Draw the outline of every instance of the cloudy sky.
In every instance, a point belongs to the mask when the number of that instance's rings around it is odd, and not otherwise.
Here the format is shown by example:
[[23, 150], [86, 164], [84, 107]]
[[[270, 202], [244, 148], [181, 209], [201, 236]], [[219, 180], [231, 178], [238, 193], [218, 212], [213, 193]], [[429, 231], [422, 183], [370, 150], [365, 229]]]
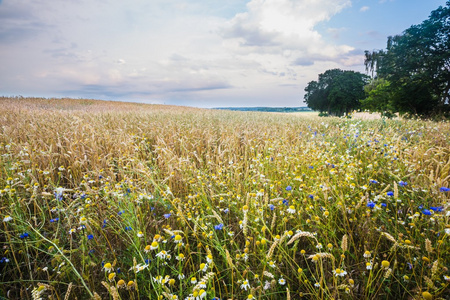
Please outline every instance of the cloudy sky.
[[197, 0], [0, 0], [0, 95], [85, 98], [182, 105], [201, 107], [240, 106], [303, 106], [304, 88], [310, 80], [317, 80], [318, 74], [332, 68], [339, 68], [364, 72], [364, 50], [384, 49], [388, 35], [399, 34], [413, 24], [418, 24], [427, 19], [431, 11], [446, 4], [444, 0]]

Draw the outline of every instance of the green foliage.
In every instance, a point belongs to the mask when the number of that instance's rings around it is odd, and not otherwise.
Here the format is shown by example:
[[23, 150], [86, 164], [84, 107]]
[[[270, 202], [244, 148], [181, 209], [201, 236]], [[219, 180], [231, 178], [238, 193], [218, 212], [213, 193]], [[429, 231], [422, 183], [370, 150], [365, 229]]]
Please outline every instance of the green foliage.
[[371, 80], [371, 82], [364, 87], [367, 97], [361, 101], [362, 108], [372, 111], [380, 112], [384, 116], [390, 118], [394, 117], [394, 110], [390, 103], [391, 95], [389, 88], [391, 83], [381, 78]]
[[350, 71], [344, 71], [340, 69], [331, 69], [319, 75], [319, 81], [310, 81], [305, 89], [306, 93], [304, 97], [307, 104], [311, 109], [321, 112], [327, 112], [327, 114], [332, 115], [341, 116], [348, 113], [354, 109], [358, 109], [360, 105], [359, 101], [364, 97], [364, 86], [367, 82], [368, 76], [358, 72]]
[[[431, 13], [430, 18], [418, 25], [413, 25], [401, 34], [388, 38], [386, 50], [370, 52], [366, 51], [365, 65], [367, 71], [376, 69], [378, 78], [383, 78], [389, 82], [389, 86], [384, 86], [369, 96], [366, 104], [377, 111], [383, 106], [405, 115], [416, 115], [422, 117], [429, 117], [436, 114], [448, 113], [450, 109], [449, 101], [450, 79], [450, 0], [445, 7], [440, 7]], [[383, 102], [379, 104], [373, 104], [375, 100]], [[380, 100], [380, 95], [388, 97]]]

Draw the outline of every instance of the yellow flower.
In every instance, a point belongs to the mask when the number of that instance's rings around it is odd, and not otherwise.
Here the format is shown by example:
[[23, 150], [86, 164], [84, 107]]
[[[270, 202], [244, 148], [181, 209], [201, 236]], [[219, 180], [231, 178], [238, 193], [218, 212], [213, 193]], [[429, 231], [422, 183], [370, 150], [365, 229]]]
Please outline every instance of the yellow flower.
[[391, 262], [384, 260], [383, 260], [381, 264], [382, 264], [383, 267], [387, 269], [388, 267], [389, 269], [390, 263]]
[[103, 268], [106, 270], [104, 271], [111, 272], [112, 271], [112, 267], [111, 263], [106, 263]]
[[122, 279], [121, 279], [117, 282], [117, 286], [120, 288], [124, 286], [125, 286], [125, 281]]
[[110, 273], [108, 276], [109, 281], [113, 281], [115, 279], [116, 273], [112, 272], [114, 273]]
[[423, 298], [426, 300], [432, 300], [433, 298], [433, 296], [428, 292], [426, 291], [422, 293]]

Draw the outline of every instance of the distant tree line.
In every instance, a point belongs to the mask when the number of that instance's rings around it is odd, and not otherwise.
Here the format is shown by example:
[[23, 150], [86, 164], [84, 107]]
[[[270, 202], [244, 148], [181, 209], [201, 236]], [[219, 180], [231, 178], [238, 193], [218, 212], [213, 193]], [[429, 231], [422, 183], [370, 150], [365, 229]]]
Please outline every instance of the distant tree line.
[[415, 116], [426, 118], [437, 116], [450, 116], [450, 0], [446, 4], [431, 12], [429, 18], [420, 24], [411, 26], [400, 35], [388, 37], [386, 50], [365, 51], [364, 63], [367, 72], [370, 76], [357, 72], [335, 69], [329, 70], [319, 75], [318, 81], [310, 81], [305, 89], [305, 101], [310, 108], [327, 114], [340, 116], [356, 109], [365, 109], [383, 114], [389, 117], [396, 113], [408, 116]]

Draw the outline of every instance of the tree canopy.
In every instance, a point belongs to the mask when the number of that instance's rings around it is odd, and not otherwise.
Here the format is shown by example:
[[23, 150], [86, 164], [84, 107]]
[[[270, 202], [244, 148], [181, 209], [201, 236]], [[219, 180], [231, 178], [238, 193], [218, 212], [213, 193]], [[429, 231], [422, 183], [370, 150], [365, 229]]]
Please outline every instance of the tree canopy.
[[319, 75], [318, 81], [310, 81], [305, 89], [306, 94], [305, 94], [304, 98], [309, 108], [330, 114], [331, 115], [342, 116], [343, 114], [347, 114], [351, 111], [360, 107], [360, 100], [364, 98], [364, 87], [367, 83], [369, 78], [367, 75], [353, 71], [346, 71], [339, 69], [331, 69]]
[[366, 70], [372, 72], [372, 77], [384, 80], [381, 86], [377, 89], [378, 97], [383, 90], [385, 98], [375, 97], [375, 90], [363, 103], [363, 107], [379, 111], [389, 110], [403, 114], [415, 115], [426, 117], [436, 114], [449, 112], [450, 88], [450, 0], [445, 7], [440, 7], [432, 12], [429, 18], [420, 24], [411, 26], [400, 35], [388, 37], [387, 49], [378, 51], [365, 51], [365, 62]]

